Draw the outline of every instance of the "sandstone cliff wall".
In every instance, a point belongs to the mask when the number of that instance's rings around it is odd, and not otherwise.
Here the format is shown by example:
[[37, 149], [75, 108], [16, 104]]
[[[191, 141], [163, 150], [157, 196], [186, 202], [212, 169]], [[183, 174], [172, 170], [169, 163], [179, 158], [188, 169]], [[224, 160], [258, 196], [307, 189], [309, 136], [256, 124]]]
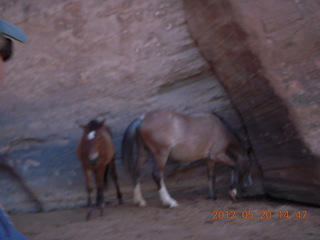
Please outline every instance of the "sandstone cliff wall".
[[219, 0], [196, 1], [184, 0], [190, 31], [204, 56], [208, 61], [229, 95], [231, 100], [243, 119], [257, 160], [263, 174], [263, 181], [266, 192], [272, 196], [315, 204], [320, 204], [320, 159], [319, 140], [320, 108], [319, 101], [320, 53], [319, 42], [320, 32], [318, 23], [320, 19], [320, 7], [317, 1], [307, 1]]
[[[18, 138], [23, 142], [15, 145], [8, 155], [9, 163], [25, 178], [27, 183], [44, 203], [46, 210], [79, 206], [85, 204], [86, 196], [81, 168], [75, 156], [75, 148], [81, 133], [78, 124], [87, 122], [93, 118], [105, 119], [113, 130], [117, 149], [117, 158], [119, 163], [120, 143], [124, 129], [133, 119], [154, 108], [164, 108], [188, 112], [215, 111], [228, 121], [247, 144], [251, 144], [256, 162], [254, 172], [261, 170], [264, 189], [270, 195], [281, 198], [315, 204], [320, 202], [319, 126], [319, 33], [319, 5], [317, 1], [209, 0], [201, 1], [127, 0], [21, 1], [2, 0], [0, 4], [1, 17], [16, 24], [25, 30], [29, 38], [28, 44], [16, 43], [13, 59], [5, 64], [6, 79], [0, 91], [0, 104], [1, 148]], [[0, 201], [9, 211], [32, 211], [36, 207], [17, 183], [6, 172], [0, 172]], [[122, 180], [127, 178], [118, 163]], [[255, 180], [259, 183], [259, 173]]]
[[[28, 184], [45, 204], [46, 209], [70, 207], [85, 203], [86, 196], [81, 168], [75, 156], [75, 148], [81, 133], [78, 123], [86, 123], [93, 118], [105, 119], [113, 130], [117, 148], [117, 158], [119, 158], [120, 144], [123, 131], [133, 119], [154, 108], [164, 108], [188, 112], [216, 111], [230, 121], [236, 128], [240, 128], [239, 120], [219, 82], [212, 73], [209, 64], [203, 59], [188, 30], [184, 9], [181, 1], [144, 0], [133, 1], [123, 0], [32, 1], [28, 0], [9, 1], [5, 0], [0, 3], [0, 17], [19, 25], [27, 33], [29, 40], [26, 44], [16, 43], [13, 59], [5, 65], [6, 78], [3, 86], [0, 90], [0, 119], [1, 133], [0, 146], [5, 146], [15, 139], [37, 138], [43, 142], [26, 141], [14, 147], [8, 156], [11, 165], [20, 172]], [[6, 173], [0, 172], [0, 191], [1, 201], [8, 210], [29, 210], [35, 207], [19, 186]]]

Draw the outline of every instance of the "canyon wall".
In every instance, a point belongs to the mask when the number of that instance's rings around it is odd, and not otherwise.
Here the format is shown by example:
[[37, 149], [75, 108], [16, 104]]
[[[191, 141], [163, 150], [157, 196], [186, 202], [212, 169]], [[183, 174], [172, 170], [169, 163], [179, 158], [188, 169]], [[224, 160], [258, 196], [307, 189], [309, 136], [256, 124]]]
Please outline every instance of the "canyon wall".
[[[106, 119], [106, 123], [112, 128], [117, 148], [116, 158], [121, 172], [120, 155], [120, 144], [123, 132], [131, 121], [147, 111], [157, 108], [171, 109], [189, 113], [208, 111], [216, 111], [236, 128], [241, 128], [241, 124], [223, 88], [212, 72], [210, 66], [203, 58], [189, 33], [182, 1], [143, 0], [135, 1], [124, 0], [60, 1], [3, 0], [0, 4], [1, 17], [19, 26], [27, 33], [29, 41], [25, 44], [15, 43], [14, 57], [5, 64], [5, 80], [0, 92], [0, 117], [1, 133], [0, 146], [5, 147], [11, 142], [21, 142], [14, 145], [7, 158], [9, 162], [21, 175], [44, 203], [46, 210], [78, 206], [86, 204], [86, 195], [82, 170], [75, 154], [76, 144], [82, 132], [78, 125], [86, 123], [93, 118]], [[0, 189], [1, 203], [10, 211], [28, 211], [34, 209], [34, 205], [28, 196], [8, 173], [0, 171]], [[128, 176], [120, 173], [120, 181]]]
[[[188, 113], [215, 111], [226, 120], [252, 150], [253, 168], [255, 184], [250, 190], [252, 194], [265, 192], [274, 197], [319, 205], [320, 195], [319, 124], [319, 69], [320, 65], [319, 30], [320, 11], [318, 1], [206, 0], [202, 1], [146, 0], [41, 1], [3, 0], [0, 4], [1, 17], [19, 26], [27, 33], [29, 40], [26, 44], [15, 43], [14, 57], [5, 64], [5, 80], [0, 90], [0, 101], [1, 150], [11, 142], [13, 146], [7, 157], [8, 163], [18, 171], [44, 204], [46, 210], [83, 206], [86, 201], [83, 174], [74, 151], [81, 134], [80, 125], [94, 118], [103, 119], [112, 128], [117, 151], [116, 156], [122, 186], [128, 177], [120, 164], [120, 145], [123, 132], [131, 121], [147, 111], [157, 108], [164, 108]], [[35, 207], [31, 199], [7, 172], [0, 171], [0, 200], [8, 211], [34, 211]], [[262, 179], [263, 189], [258, 185]]]
[[235, 108], [244, 121], [255, 156], [263, 175], [263, 183], [266, 193], [275, 197], [313, 204], [320, 204], [320, 149], [318, 148], [320, 139], [320, 106], [319, 99], [320, 57], [319, 36], [320, 4], [316, 1], [305, 1], [221, 0], [212, 0], [200, 1], [184, 0], [190, 31], [204, 57], [210, 64], [217, 77], [225, 88]]

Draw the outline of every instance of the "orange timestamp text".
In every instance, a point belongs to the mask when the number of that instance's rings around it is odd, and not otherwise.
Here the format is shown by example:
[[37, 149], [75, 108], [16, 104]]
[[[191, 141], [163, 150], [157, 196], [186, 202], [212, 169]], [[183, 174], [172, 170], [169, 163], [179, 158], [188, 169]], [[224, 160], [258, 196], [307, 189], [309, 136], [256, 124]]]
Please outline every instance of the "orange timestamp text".
[[258, 211], [252, 211], [248, 210], [238, 211], [229, 210], [225, 211], [221, 210], [213, 210], [215, 211], [211, 211], [213, 220], [229, 219], [233, 220], [234, 219], [269, 219], [273, 218], [284, 219], [296, 218], [299, 219], [305, 219], [307, 216], [307, 211], [304, 210], [292, 212], [286, 211], [276, 211], [278, 212], [266, 211], [262, 210], [257, 212]]

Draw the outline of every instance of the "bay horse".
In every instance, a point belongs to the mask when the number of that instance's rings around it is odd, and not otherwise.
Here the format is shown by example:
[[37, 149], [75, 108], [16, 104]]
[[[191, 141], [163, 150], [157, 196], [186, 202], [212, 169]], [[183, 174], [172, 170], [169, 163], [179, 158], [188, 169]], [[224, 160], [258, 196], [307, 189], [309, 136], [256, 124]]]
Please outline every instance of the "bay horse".
[[[146, 202], [141, 193], [140, 180], [140, 171], [151, 152], [154, 157], [153, 171], [152, 175], [158, 189], [160, 198], [163, 205], [171, 208], [179, 206], [177, 202], [170, 196], [166, 188], [164, 181], [164, 168], [169, 157], [178, 161], [188, 161], [188, 162], [205, 159], [207, 163], [209, 183], [209, 197], [216, 200], [215, 187], [215, 179], [214, 166], [216, 162], [222, 163], [231, 167], [232, 171], [231, 177], [230, 196], [235, 202], [239, 183], [240, 181], [243, 187], [250, 183], [251, 178], [249, 173], [250, 165], [240, 142], [224, 124], [217, 115], [209, 113], [190, 115], [164, 110], [155, 110], [147, 113], [139, 118], [134, 120], [127, 128], [124, 134], [122, 145], [122, 158], [132, 177], [134, 185], [133, 199], [135, 204], [142, 206], [146, 206]], [[135, 143], [137, 147], [138, 158], [136, 162], [133, 159], [133, 149]]]
[[93, 172], [97, 190], [96, 201], [96, 207], [100, 209], [100, 216], [103, 216], [104, 200], [104, 189], [108, 176], [108, 171], [110, 167], [112, 177], [116, 187], [117, 197], [120, 205], [122, 202], [122, 195], [119, 187], [114, 156], [115, 154], [115, 149], [110, 128], [104, 124], [104, 120], [100, 122], [93, 120], [86, 125], [79, 125], [83, 129], [83, 133], [77, 148], [77, 156], [81, 162], [85, 177], [87, 194], [87, 205], [88, 209], [86, 217], [88, 221], [93, 211], [93, 207], [91, 201], [91, 195], [93, 188], [91, 181], [91, 172]]

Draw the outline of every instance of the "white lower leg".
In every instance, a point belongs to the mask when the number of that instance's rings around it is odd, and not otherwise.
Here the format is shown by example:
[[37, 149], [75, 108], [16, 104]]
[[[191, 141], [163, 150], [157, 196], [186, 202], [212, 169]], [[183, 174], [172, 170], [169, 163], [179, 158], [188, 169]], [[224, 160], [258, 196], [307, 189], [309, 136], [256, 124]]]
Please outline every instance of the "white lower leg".
[[231, 175], [231, 182], [232, 186], [236, 186], [235, 187], [230, 189], [229, 192], [230, 195], [233, 201], [236, 201], [237, 191], [236, 187], [239, 179], [239, 176], [238, 171], [232, 170]]
[[168, 192], [164, 183], [162, 179], [161, 182], [161, 187], [159, 191], [160, 198], [164, 206], [167, 206], [171, 208], [179, 206], [176, 200], [172, 199]]
[[233, 201], [236, 201], [237, 191], [235, 187], [233, 190], [232, 188], [229, 192], [230, 195]]
[[141, 190], [140, 183], [138, 183], [134, 188], [134, 196], [133, 198], [134, 204], [138, 204], [141, 208], [142, 207], [146, 206], [146, 202], [142, 195]]

